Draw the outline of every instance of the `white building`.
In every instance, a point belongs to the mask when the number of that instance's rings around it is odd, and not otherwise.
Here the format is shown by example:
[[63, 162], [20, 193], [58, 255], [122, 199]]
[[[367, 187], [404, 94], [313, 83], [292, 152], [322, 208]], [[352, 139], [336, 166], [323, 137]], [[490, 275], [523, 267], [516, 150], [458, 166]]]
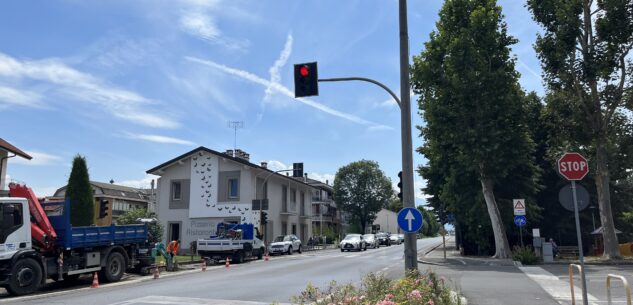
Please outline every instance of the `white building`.
[[156, 200], [158, 218], [165, 228], [164, 241], [181, 239], [182, 250], [187, 251], [191, 242], [215, 234], [217, 224], [221, 222], [242, 223], [253, 223], [256, 227], [260, 227], [260, 211], [253, 208], [253, 199], [268, 199], [267, 216], [268, 221], [265, 230], [265, 241], [269, 242], [275, 235], [295, 234], [305, 243], [312, 234], [311, 217], [311, 195], [314, 188], [302, 181], [267, 169], [265, 163], [258, 165], [249, 162], [249, 155], [237, 149], [234, 156], [232, 149], [223, 154], [202, 146], [148, 170], [147, 173], [160, 176], [157, 183]]
[[[401, 233], [397, 221], [397, 213], [386, 209], [381, 209], [377, 214], [377, 216], [373, 223], [374, 226], [378, 225], [381, 227], [376, 231], [383, 232], [388, 232], [394, 234]], [[372, 228], [370, 227], [367, 229], [369, 230]]]

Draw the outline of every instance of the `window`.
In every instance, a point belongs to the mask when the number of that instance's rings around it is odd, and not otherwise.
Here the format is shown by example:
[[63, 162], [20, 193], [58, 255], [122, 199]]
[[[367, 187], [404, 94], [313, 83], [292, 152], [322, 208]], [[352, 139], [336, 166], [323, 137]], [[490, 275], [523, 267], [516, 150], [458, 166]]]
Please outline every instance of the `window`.
[[290, 190], [290, 200], [292, 203], [296, 203], [296, 189], [292, 188]]
[[240, 197], [239, 196], [239, 180], [236, 178], [230, 178], [228, 181], [228, 197], [232, 199]]
[[181, 198], [181, 182], [177, 181], [179, 182], [172, 182], [172, 199], [175, 200], [180, 200]]

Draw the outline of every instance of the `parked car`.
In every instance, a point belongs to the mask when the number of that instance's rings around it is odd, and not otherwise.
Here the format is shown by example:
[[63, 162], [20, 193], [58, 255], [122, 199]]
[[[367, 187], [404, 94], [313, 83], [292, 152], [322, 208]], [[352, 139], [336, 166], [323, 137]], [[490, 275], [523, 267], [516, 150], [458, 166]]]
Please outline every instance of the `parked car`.
[[290, 255], [295, 251], [302, 253], [302, 247], [301, 240], [294, 235], [281, 235], [274, 238], [272, 243], [270, 243], [269, 248], [269, 253], [274, 254], [279, 254], [286, 253]]
[[345, 238], [340, 242], [340, 246], [341, 252], [355, 250], [361, 251], [365, 251], [367, 249], [367, 245], [361, 234], [349, 234], [345, 236]]
[[383, 245], [390, 246], [391, 244], [388, 233], [378, 233], [376, 234], [376, 238], [377, 240], [379, 245]]
[[400, 243], [404, 243], [404, 234], [397, 234], [398, 237], [400, 241]]
[[374, 249], [379, 248], [379, 244], [375, 234], [366, 234], [362, 236], [366, 243], [368, 248], [370, 248]]
[[401, 243], [399, 238], [398, 235], [399, 234], [391, 234], [389, 237], [391, 245], [392, 244], [399, 245]]

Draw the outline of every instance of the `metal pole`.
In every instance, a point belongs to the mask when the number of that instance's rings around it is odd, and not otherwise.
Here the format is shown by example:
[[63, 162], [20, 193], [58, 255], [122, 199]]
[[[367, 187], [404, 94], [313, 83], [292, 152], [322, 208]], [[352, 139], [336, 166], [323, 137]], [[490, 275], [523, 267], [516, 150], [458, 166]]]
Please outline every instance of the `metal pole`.
[[522, 235], [522, 226], [519, 226], [520, 234], [520, 239], [521, 247], [525, 247], [524, 246]]
[[[400, 96], [401, 100], [401, 128], [402, 150], [403, 190], [403, 207], [415, 207], [414, 197], [413, 168], [411, 118], [410, 93], [409, 74], [409, 52], [407, 10], [407, 4], [406, 0], [399, 0], [399, 25], [400, 47], [400, 72], [401, 92]], [[417, 269], [417, 246], [416, 233], [405, 233], [405, 245], [404, 249], [405, 263], [405, 270]]]
[[579, 252], [579, 258], [582, 272], [580, 272], [581, 278], [582, 289], [583, 299], [583, 305], [588, 305], [587, 292], [585, 273], [584, 259], [582, 242], [578, 207], [575, 181], [571, 181], [572, 194], [573, 198], [575, 219]]

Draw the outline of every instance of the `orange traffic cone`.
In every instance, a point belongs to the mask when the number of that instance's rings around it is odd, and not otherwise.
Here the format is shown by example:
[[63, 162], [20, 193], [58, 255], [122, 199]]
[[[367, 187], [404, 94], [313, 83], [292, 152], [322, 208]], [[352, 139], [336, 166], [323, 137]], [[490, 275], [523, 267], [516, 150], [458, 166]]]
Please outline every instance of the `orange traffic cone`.
[[229, 259], [227, 255], [225, 263], [225, 267], [228, 269], [230, 266]]
[[202, 261], [202, 271], [205, 272], [207, 267], [206, 261], [204, 258]]
[[153, 279], [158, 279], [160, 276], [160, 272], [158, 266], [159, 265], [156, 265], [153, 273]]
[[94, 272], [93, 279], [91, 286], [91, 288], [99, 288], [99, 285], [97, 272]]

